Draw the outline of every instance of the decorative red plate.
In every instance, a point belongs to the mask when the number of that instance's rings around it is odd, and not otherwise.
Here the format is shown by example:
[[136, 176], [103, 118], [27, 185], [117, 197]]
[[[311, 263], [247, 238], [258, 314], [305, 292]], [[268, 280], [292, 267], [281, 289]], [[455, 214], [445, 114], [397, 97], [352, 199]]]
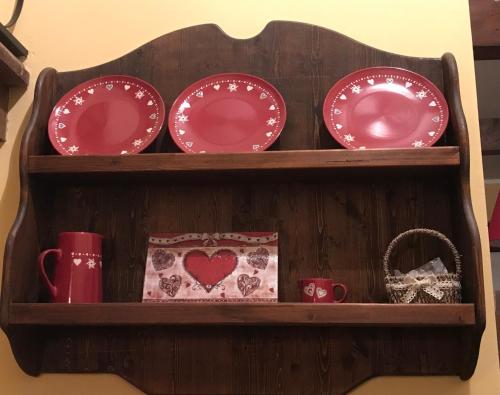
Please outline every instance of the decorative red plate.
[[182, 151], [193, 153], [243, 152], [262, 151], [269, 147], [278, 137], [284, 126], [286, 117], [286, 110], [284, 100], [278, 91], [270, 84], [260, 78], [250, 75], [238, 73], [227, 73], [210, 76], [194, 83], [184, 90], [178, 97], [173, 104], [169, 114], [169, 128], [171, 136]]
[[144, 81], [131, 76], [121, 75], [110, 75], [87, 81], [79, 85], [68, 92], [60, 99], [54, 108], [49, 119], [48, 130], [51, 143], [58, 152], [63, 155], [102, 155], [131, 154], [140, 152], [153, 142], [162, 127], [165, 116], [164, 103], [159, 93], [150, 85]]
[[327, 127], [331, 135], [344, 147], [354, 149], [377, 148], [405, 148], [412, 147], [419, 148], [433, 145], [444, 132], [448, 121], [448, 107], [444, 96], [434, 84], [419, 74], [404, 69], [389, 67], [373, 67], [356, 71], [342, 78], [330, 89], [324, 102], [323, 115]]

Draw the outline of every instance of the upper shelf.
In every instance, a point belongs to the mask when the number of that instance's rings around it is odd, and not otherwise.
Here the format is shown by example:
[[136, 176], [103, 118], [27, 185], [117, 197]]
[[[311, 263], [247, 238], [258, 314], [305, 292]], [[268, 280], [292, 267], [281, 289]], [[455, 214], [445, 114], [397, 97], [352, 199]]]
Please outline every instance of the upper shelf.
[[475, 324], [474, 304], [385, 304], [363, 303], [312, 304], [298, 303], [273, 303], [251, 304], [225, 303], [113, 303], [87, 304], [20, 303], [15, 303], [10, 305], [9, 322], [16, 325], [178, 325], [336, 325], [363, 326], [463, 326]]
[[449, 146], [418, 149], [386, 149], [352, 150], [339, 149], [331, 150], [271, 151], [255, 153], [198, 154], [171, 153], [147, 154], [120, 156], [32, 156], [29, 159], [29, 173], [61, 174], [110, 173], [173, 173], [243, 171], [302, 169], [367, 168], [431, 167], [454, 166], [460, 165], [459, 148]]

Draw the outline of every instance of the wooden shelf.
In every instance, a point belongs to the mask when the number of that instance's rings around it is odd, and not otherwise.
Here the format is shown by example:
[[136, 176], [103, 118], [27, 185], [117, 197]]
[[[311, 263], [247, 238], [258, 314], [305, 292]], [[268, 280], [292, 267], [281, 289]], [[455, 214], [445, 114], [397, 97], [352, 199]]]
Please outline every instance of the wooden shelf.
[[494, 241], [490, 241], [490, 252], [500, 252], [500, 241], [496, 240]]
[[356, 303], [330, 304], [279, 303], [267, 304], [208, 304], [202, 303], [149, 304], [137, 303], [69, 304], [15, 303], [10, 305], [9, 322], [14, 325], [85, 325], [93, 326], [112, 325], [275, 325], [330, 325], [363, 326], [462, 326], [475, 324], [474, 304], [399, 305], [389, 304], [360, 304]]
[[85, 173], [97, 174], [102, 173], [172, 173], [242, 171], [301, 169], [367, 168], [416, 167], [459, 166], [460, 160], [458, 147], [451, 146], [419, 149], [387, 149], [353, 150], [340, 149], [330, 150], [273, 151], [254, 153], [201, 154], [168, 153], [121, 156], [61, 156], [57, 155], [43, 156], [29, 156], [29, 172], [33, 174], [38, 173], [52, 174]]

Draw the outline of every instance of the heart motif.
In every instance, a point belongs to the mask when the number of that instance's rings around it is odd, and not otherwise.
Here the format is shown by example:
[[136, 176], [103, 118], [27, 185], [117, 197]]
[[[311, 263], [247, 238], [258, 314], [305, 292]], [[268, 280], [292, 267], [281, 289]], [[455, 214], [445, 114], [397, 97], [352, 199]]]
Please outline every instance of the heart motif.
[[269, 252], [266, 248], [262, 247], [259, 247], [255, 252], [251, 252], [247, 254], [247, 261], [249, 265], [257, 269], [261, 269], [264, 270], [267, 266], [269, 259]]
[[432, 131], [428, 132], [429, 136], [433, 137], [435, 135], [435, 131]]
[[92, 88], [93, 89], [88, 89], [87, 92], [92, 95], [94, 93], [94, 89]]
[[256, 144], [252, 146], [253, 150], [255, 151], [259, 149], [260, 147], [260, 145]]
[[430, 107], [435, 107], [436, 106], [436, 102], [435, 101], [431, 101], [429, 104]]
[[220, 89], [220, 85], [218, 84], [214, 85], [213, 84], [213, 88], [218, 91]]
[[124, 84], [124, 88], [127, 92], [130, 88], [130, 85], [126, 84], [125, 86]]
[[62, 129], [66, 127], [67, 126], [63, 123], [59, 123], [58, 126], [59, 129]]
[[232, 273], [236, 268], [238, 259], [235, 253], [230, 250], [219, 250], [213, 253], [210, 257], [204, 252], [200, 250], [192, 250], [185, 255], [184, 260], [184, 268], [206, 291], [208, 293], [220, 282]]
[[410, 82], [406, 82], [405, 85], [406, 88], [408, 88], [412, 86], [413, 84]]
[[275, 110], [276, 109], [275, 105], [271, 105], [269, 108], [269, 110]]
[[126, 154], [129, 152], [125, 150], [123, 150], [122, 149], [121, 154]]
[[180, 135], [184, 135], [185, 134], [185, 130], [180, 129], [179, 132]]
[[268, 97], [267, 94], [263, 93], [261, 93], [259, 97], [261, 100], [266, 99]]
[[106, 84], [106, 88], [109, 92], [110, 91], [113, 89], [113, 84]]
[[343, 114], [341, 113], [343, 112], [339, 109], [335, 108], [334, 110], [334, 114], [337, 115]]
[[342, 94], [340, 97], [341, 100], [346, 100], [347, 98], [345, 94]]
[[61, 137], [60, 140], [62, 142], [64, 142], [68, 139], [65, 137]]
[[304, 290], [303, 288], [305, 294], [312, 297], [314, 294], [315, 288], [315, 284], [313, 283], [311, 283], [306, 286], [305, 285]]
[[193, 146], [193, 142], [187, 142], [185, 143], [187, 147], [191, 148]]
[[158, 249], [153, 252], [152, 257], [152, 262], [153, 266], [156, 271], [161, 271], [169, 268], [174, 265], [175, 259], [175, 255], [170, 252], [168, 252], [163, 249]]
[[268, 132], [265, 134], [267, 137], [271, 137], [272, 136], [272, 132]]
[[151, 119], [156, 119], [157, 116], [156, 113], [152, 113], [149, 117]]
[[394, 82], [393, 78], [386, 78], [386, 83], [391, 84]]
[[200, 98], [204, 97], [203, 96], [203, 91], [200, 91], [196, 93], [196, 96]]
[[77, 266], [79, 266], [81, 264], [82, 260], [83, 259], [78, 258], [74, 258], [76, 259], [73, 259], [73, 263]]
[[169, 296], [171, 297], [175, 297], [180, 287], [182, 279], [181, 276], [177, 275], [173, 275], [169, 277], [171, 278], [161, 278], [159, 281], [159, 288], [163, 291]]
[[251, 277], [246, 274], [240, 274], [242, 275], [238, 276], [237, 283], [239, 289], [243, 296], [245, 297], [251, 294], [260, 286], [261, 280], [257, 277]]
[[148, 107], [149, 106], [153, 105], [153, 101], [151, 100], [150, 99], [147, 103]]
[[250, 85], [249, 85], [246, 87], [247, 91], [250, 91], [254, 89], [254, 87]]
[[316, 293], [318, 297], [318, 298], [322, 298], [327, 295], [327, 290], [320, 287], [317, 287], [316, 289]]
[[436, 116], [432, 118], [432, 121], [437, 123], [438, 122], [440, 121], [440, 117], [438, 116]]
[[373, 85], [374, 85], [374, 79], [369, 79], [367, 80], [368, 84]]
[[338, 130], [342, 129], [343, 126], [341, 124], [337, 124], [335, 125], [337, 129], [340, 129]]
[[359, 149], [363, 150], [367, 148], [365, 146], [361, 146], [360, 145]]
[[66, 108], [66, 109], [63, 110], [64, 115], [65, 114], [69, 114], [70, 112], [70, 110]]
[[150, 127], [151, 128], [147, 128], [146, 131], [148, 134], [151, 133], [152, 133], [153, 129]]

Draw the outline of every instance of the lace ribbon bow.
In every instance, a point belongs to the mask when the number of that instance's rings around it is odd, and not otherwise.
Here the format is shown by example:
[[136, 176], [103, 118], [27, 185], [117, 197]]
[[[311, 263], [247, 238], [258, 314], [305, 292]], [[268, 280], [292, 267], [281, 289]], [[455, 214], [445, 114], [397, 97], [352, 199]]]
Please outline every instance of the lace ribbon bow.
[[434, 275], [427, 276], [420, 280], [410, 275], [406, 275], [403, 280], [403, 283], [409, 286], [407, 291], [403, 298], [403, 302], [409, 304], [416, 296], [418, 291], [421, 289], [428, 294], [439, 300], [443, 299], [444, 292], [440, 290], [437, 286], [438, 280], [436, 276]]
[[217, 246], [217, 241], [221, 239], [221, 237], [219, 233], [203, 233], [201, 238], [203, 242], [203, 246], [204, 244], [206, 246], [210, 244], [213, 246]]

